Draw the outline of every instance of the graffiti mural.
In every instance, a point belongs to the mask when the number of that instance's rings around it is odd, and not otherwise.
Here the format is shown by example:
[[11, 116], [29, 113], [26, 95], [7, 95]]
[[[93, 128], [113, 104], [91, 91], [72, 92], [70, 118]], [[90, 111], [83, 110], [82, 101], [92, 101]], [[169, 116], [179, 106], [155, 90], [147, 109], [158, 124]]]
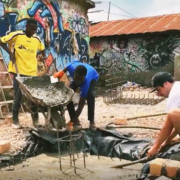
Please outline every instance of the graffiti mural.
[[[38, 74], [42, 75], [44, 70], [51, 74], [65, 67], [67, 63], [76, 58], [84, 62], [89, 62], [89, 40], [88, 23], [88, 19], [86, 13], [86, 9], [77, 4], [63, 0], [59, 1], [51, 0], [30, 0], [26, 1], [22, 0], [17, 0], [17, 9], [12, 9], [10, 7], [7, 11], [4, 5], [0, 2], [0, 26], [2, 27], [0, 30], [0, 36], [4, 36], [10, 32], [17, 30], [24, 30], [26, 26], [27, 17], [28, 18], [32, 17], [36, 19], [38, 23], [38, 28], [36, 34], [41, 38], [44, 43], [46, 47], [46, 55], [47, 57], [45, 66], [42, 65], [41, 56], [37, 55], [39, 63], [38, 70], [42, 72]], [[4, 58], [7, 64], [9, 63], [9, 56], [5, 51], [1, 49]]]
[[180, 36], [168, 36], [166, 37], [158, 37], [132, 38], [130, 39], [126, 37], [124, 38], [120, 37], [118, 38], [96, 39], [95, 38], [91, 41], [90, 48], [90, 63], [95, 66], [100, 73], [112, 72], [115, 73], [121, 71], [125, 71], [130, 73], [137, 72], [147, 71], [160, 69], [169, 64], [173, 63], [175, 54], [180, 52]]

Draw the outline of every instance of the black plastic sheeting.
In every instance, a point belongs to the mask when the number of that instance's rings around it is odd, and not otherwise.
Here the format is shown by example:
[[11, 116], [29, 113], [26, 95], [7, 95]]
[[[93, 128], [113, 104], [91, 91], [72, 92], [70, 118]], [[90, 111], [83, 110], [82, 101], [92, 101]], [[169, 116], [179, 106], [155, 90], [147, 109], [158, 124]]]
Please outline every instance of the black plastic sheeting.
[[[73, 134], [83, 133], [84, 135], [84, 143], [86, 152], [88, 152], [92, 155], [106, 156], [111, 158], [116, 157], [123, 159], [130, 160], [136, 160], [140, 158], [140, 155], [143, 151], [150, 143], [151, 141], [147, 139], [136, 139], [132, 138], [127, 135], [121, 135], [119, 134], [114, 130], [99, 129], [95, 131], [92, 131], [88, 129], [87, 130], [83, 130], [75, 133]], [[39, 142], [39, 148], [44, 149], [45, 152], [58, 152], [57, 133], [55, 132], [46, 132], [42, 131], [38, 130], [40, 131], [31, 131], [31, 134], [35, 140]], [[67, 153], [69, 148], [69, 143], [67, 142], [62, 142], [64, 143], [60, 143], [60, 148], [63, 154]], [[78, 151], [82, 151], [83, 147], [81, 138], [80, 140], [75, 141], [75, 146], [77, 150]], [[62, 132], [58, 134], [60, 137], [67, 136], [69, 132], [64, 132], [63, 134]], [[36, 144], [38, 143], [33, 143]]]
[[[88, 130], [83, 130], [75, 132], [72, 134], [84, 133], [84, 140], [79, 139], [75, 142], [75, 146], [78, 152], [83, 150], [83, 143], [84, 141], [85, 151], [93, 155], [106, 156], [111, 158], [115, 157], [128, 160], [136, 160], [140, 158], [140, 154], [144, 149], [144, 148], [148, 146], [151, 141], [147, 139], [135, 139], [125, 134], [121, 135], [114, 130], [98, 129], [95, 131]], [[38, 129], [40, 130], [31, 130], [29, 136], [27, 146], [23, 150], [23, 151], [12, 157], [6, 156], [0, 156], [1, 165], [15, 164], [21, 162], [29, 157], [35, 156], [42, 153], [58, 153], [57, 132], [52, 131], [48, 132]], [[61, 154], [67, 154], [69, 149], [69, 142], [61, 142], [60, 144]], [[60, 138], [69, 135], [68, 132], [60, 132], [59, 135]]]
[[[152, 143], [152, 139], [136, 139], [129, 136], [125, 134], [120, 135], [115, 130], [99, 129], [95, 130], [97, 131], [92, 131], [88, 129], [75, 132], [73, 134], [83, 133], [84, 138], [83, 140], [79, 139], [75, 142], [75, 146], [77, 151], [83, 151], [83, 142], [84, 142], [84, 150], [92, 155], [106, 156], [112, 158], [118, 158], [133, 161], [142, 158], [146, 156], [147, 148]], [[31, 130], [29, 133], [28, 144], [23, 150], [23, 151], [12, 157], [6, 156], [0, 156], [1, 166], [6, 166], [9, 164], [15, 164], [21, 162], [27, 158], [35, 156], [42, 153], [58, 153], [57, 132], [52, 131], [48, 132], [38, 129], [40, 130]], [[163, 158], [170, 158], [172, 154], [179, 153], [180, 151], [179, 145], [175, 145], [172, 147], [166, 150], [162, 153], [157, 156]], [[60, 142], [61, 155], [69, 153], [69, 142]], [[149, 174], [149, 166], [147, 162], [142, 170], [142, 174]], [[59, 137], [61, 138], [65, 136], [69, 135], [68, 132], [59, 132]], [[140, 179], [147, 179], [147, 176], [144, 176]]]

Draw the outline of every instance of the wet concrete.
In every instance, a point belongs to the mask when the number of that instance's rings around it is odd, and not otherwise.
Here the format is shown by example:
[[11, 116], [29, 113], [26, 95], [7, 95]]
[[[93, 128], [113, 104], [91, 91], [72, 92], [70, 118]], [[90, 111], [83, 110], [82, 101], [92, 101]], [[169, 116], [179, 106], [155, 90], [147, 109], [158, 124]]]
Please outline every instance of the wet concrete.
[[92, 156], [88, 155], [86, 159], [86, 169], [84, 168], [83, 163], [83, 159], [79, 158], [76, 162], [77, 174], [74, 173], [74, 168], [70, 166], [70, 160], [69, 156], [63, 157], [62, 162], [63, 173], [60, 170], [59, 160], [55, 154], [49, 154], [47, 155], [43, 154], [36, 157], [31, 158], [21, 164], [11, 167], [10, 171], [6, 171], [9, 169], [2, 169], [0, 175], [0, 180], [15, 180], [41, 180], [39, 179], [46, 180], [75, 180], [81, 179], [88, 180], [110, 180], [108, 179], [115, 180], [120, 179], [124, 180], [129, 179], [136, 179], [136, 175], [141, 173], [142, 164], [133, 165], [122, 169], [116, 169], [110, 167], [127, 162], [129, 161], [113, 159], [101, 156], [99, 160], [97, 156]]
[[59, 103], [56, 102], [61, 102], [62, 104], [66, 102], [68, 98], [67, 92], [66, 94], [62, 89], [57, 88], [57, 87], [50, 84], [50, 85], [43, 86], [36, 88], [30, 87], [32, 86], [26, 86], [29, 92], [31, 93], [32, 97], [43, 100], [44, 103], [49, 106], [53, 106]]
[[[30, 77], [26, 78], [22, 77], [16, 79], [20, 82], [21, 86], [21, 88], [25, 94], [29, 96], [34, 99], [35, 98], [36, 99], [36, 103], [41, 105], [44, 106], [57, 106], [61, 104], [66, 104], [69, 100], [73, 94], [73, 90], [70, 89], [65, 86], [64, 82], [61, 82], [51, 83], [50, 76], [42, 76], [38, 77]], [[43, 105], [42, 103], [43, 101]]]

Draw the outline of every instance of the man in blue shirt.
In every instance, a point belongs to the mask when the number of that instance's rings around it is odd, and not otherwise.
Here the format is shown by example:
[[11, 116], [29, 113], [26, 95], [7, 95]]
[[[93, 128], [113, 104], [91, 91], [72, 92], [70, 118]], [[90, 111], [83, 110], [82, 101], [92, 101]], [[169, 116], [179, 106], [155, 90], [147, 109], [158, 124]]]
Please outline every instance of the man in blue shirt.
[[95, 69], [91, 66], [89, 64], [83, 63], [80, 62], [75, 60], [68, 64], [66, 68], [60, 71], [54, 75], [55, 78], [59, 77], [60, 79], [68, 71], [73, 80], [72, 81], [70, 85], [70, 89], [71, 87], [75, 92], [79, 86], [81, 92], [80, 94], [80, 98], [78, 106], [78, 107], [75, 111], [74, 104], [72, 101], [67, 105], [67, 107], [70, 117], [71, 121], [74, 125], [74, 128], [80, 128], [80, 123], [78, 118], [80, 115], [82, 111], [85, 104], [86, 99], [87, 99], [88, 111], [88, 119], [90, 122], [90, 127], [91, 129], [95, 129], [94, 115], [95, 105], [95, 97], [93, 93], [96, 82], [98, 80], [99, 76], [99, 75]]

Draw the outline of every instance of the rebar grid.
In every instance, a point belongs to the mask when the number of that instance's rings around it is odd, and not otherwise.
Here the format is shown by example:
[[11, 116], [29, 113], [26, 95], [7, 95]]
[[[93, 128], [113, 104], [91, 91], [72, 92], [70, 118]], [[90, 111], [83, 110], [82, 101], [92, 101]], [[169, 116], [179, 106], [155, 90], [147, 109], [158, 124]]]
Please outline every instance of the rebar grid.
[[[84, 138], [84, 134], [83, 132], [78, 134], [73, 135], [71, 130], [68, 130], [69, 134], [70, 135], [60, 138], [59, 137], [59, 133], [57, 129], [57, 134], [58, 150], [58, 154], [60, 167], [60, 171], [63, 172], [62, 169], [62, 159], [60, 159], [64, 156], [65, 156], [69, 155], [70, 159], [70, 167], [74, 167], [74, 173], [77, 174], [76, 160], [80, 159], [81, 158], [76, 150], [75, 143], [75, 141], [79, 140], [80, 138], [82, 143], [83, 149], [82, 151], [83, 155], [83, 160], [85, 170], [86, 168], [86, 162], [85, 157], [88, 155], [85, 153]], [[60, 148], [61, 142], [69, 142], [69, 152], [67, 154], [63, 155], [62, 156], [61, 150], [61, 146]], [[75, 154], [77, 154], [77, 158], [75, 158]]]
[[165, 99], [166, 98], [160, 97], [158, 97], [155, 93], [149, 94], [149, 89], [145, 87], [128, 87], [118, 86], [118, 87], [106, 90], [103, 95], [103, 101], [108, 104], [116, 103], [125, 104], [129, 104], [146, 105], [154, 105], [159, 103]]

